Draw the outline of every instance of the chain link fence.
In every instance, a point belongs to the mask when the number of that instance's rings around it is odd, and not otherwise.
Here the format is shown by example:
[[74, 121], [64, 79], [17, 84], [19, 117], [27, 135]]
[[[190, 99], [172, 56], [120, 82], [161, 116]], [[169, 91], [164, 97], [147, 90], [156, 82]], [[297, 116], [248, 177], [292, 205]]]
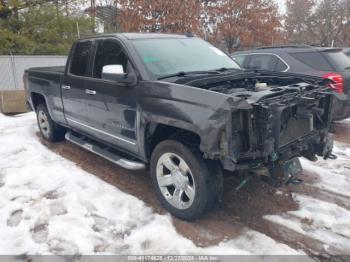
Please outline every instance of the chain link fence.
[[22, 77], [25, 70], [29, 68], [35, 67], [58, 66], [64, 66], [66, 62], [67, 56], [31, 56], [11, 55], [6, 56], [0, 56], [0, 91], [11, 90], [23, 90], [23, 84]]

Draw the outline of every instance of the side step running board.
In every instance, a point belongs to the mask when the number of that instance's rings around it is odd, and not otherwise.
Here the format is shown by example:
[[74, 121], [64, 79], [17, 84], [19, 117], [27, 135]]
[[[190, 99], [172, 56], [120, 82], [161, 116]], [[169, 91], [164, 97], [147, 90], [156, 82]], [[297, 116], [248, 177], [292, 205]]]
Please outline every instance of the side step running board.
[[81, 147], [102, 157], [126, 169], [133, 170], [140, 170], [145, 169], [145, 164], [141, 162], [129, 160], [122, 157], [113, 152], [110, 151], [102, 148], [98, 145], [86, 140], [85, 139], [75, 135], [71, 132], [70, 131], [65, 134], [66, 141], [67, 140]]

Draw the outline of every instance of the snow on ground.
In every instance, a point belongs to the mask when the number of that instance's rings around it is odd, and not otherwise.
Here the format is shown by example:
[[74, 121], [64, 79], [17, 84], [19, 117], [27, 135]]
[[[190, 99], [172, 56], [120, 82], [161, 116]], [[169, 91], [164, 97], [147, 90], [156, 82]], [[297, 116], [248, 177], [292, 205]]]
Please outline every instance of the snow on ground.
[[[350, 254], [350, 210], [342, 206], [321, 200], [313, 197], [300, 194], [293, 194], [294, 199], [299, 203], [300, 209], [296, 211], [291, 211], [277, 215], [268, 215], [263, 218], [288, 228], [301, 234], [312, 238], [324, 243], [326, 251], [330, 247], [342, 254]], [[319, 188], [321, 192], [332, 196], [336, 199], [341, 199], [349, 208], [350, 204], [350, 150], [349, 145], [335, 142], [334, 153], [339, 157], [335, 160], [320, 160], [316, 162], [311, 162], [305, 159], [301, 159], [302, 166], [306, 172], [316, 175], [319, 181], [307, 186]]]
[[343, 208], [335, 204], [322, 201], [311, 197], [295, 194], [295, 198], [301, 206], [300, 210], [295, 211], [291, 211], [286, 214], [278, 215], [269, 215], [264, 217], [272, 222], [273, 222], [289, 228], [299, 233], [318, 240], [326, 244], [335, 248], [344, 254], [348, 254], [350, 249], [350, 211]]
[[312, 185], [329, 191], [333, 193], [342, 195], [350, 197], [350, 148], [344, 144], [336, 143], [334, 149], [333, 153], [337, 155], [338, 159], [334, 161], [330, 160], [325, 161], [321, 160], [315, 163], [309, 161], [305, 159], [301, 159], [301, 162], [304, 169], [314, 174], [318, 177], [320, 181]]
[[35, 117], [33, 112], [13, 117], [6, 117], [0, 114], [0, 246], [0, 254], [83, 254], [102, 253], [127, 254], [295, 254], [299, 252], [258, 232], [243, 228], [241, 236], [208, 248], [199, 248], [192, 242], [177, 233], [174, 227], [170, 216], [156, 214], [140, 200], [123, 192], [81, 169], [73, 163], [52, 152], [38, 141]]

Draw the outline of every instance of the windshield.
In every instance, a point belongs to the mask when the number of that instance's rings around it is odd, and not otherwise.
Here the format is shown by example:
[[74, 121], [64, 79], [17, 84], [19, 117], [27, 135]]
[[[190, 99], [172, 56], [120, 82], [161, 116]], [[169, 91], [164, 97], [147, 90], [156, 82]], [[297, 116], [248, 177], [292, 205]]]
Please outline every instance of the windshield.
[[198, 38], [184, 38], [178, 39], [172, 38], [170, 39], [141, 39], [133, 40], [134, 45], [143, 62], [147, 69], [157, 77], [160, 77], [173, 74], [180, 72], [202, 71], [217, 70], [222, 68], [233, 69], [240, 69], [239, 65], [224, 53], [207, 42]]

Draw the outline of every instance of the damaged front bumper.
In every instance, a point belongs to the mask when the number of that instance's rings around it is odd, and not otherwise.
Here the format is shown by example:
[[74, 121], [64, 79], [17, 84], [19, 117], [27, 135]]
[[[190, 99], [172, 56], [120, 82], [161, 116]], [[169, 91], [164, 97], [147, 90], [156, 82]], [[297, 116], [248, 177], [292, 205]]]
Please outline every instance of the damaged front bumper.
[[[290, 159], [283, 158], [273, 162], [271, 162], [266, 165], [260, 165], [259, 167], [253, 168], [249, 171], [253, 174], [258, 176], [268, 183], [275, 187], [279, 187], [284, 186], [290, 184], [299, 184], [303, 181], [300, 178], [303, 172], [298, 156]], [[315, 153], [318, 155], [323, 156], [324, 159], [334, 159], [337, 157], [332, 154], [333, 144], [333, 136], [329, 134], [323, 142], [311, 144], [309, 140], [307, 143], [314, 146], [316, 149], [318, 146], [317, 152], [312, 152], [313, 155], [303, 154], [299, 155], [307, 158], [312, 161], [317, 161], [317, 157], [315, 157]], [[308, 154], [310, 149], [308, 147]]]

